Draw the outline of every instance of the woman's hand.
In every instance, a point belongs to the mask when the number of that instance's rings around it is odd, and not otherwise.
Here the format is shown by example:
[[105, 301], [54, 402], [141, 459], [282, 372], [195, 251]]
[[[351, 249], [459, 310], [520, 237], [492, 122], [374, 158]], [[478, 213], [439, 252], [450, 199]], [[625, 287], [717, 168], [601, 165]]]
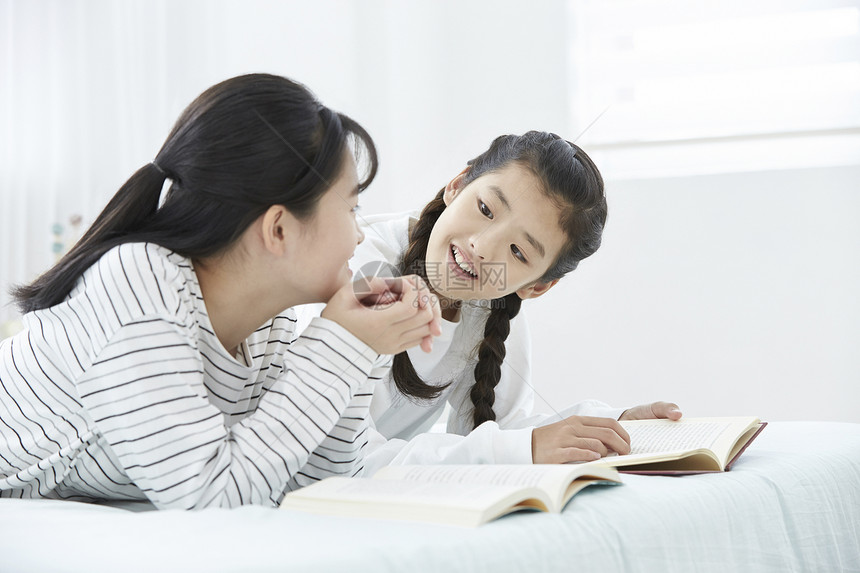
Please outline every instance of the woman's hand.
[[611, 452], [626, 454], [630, 452], [630, 437], [617, 421], [610, 418], [579, 416], [573, 416], [546, 426], [534, 428], [532, 435], [533, 463], [561, 463], [597, 460]]
[[677, 421], [682, 417], [682, 413], [676, 403], [659, 401], [653, 403], [636, 406], [623, 412], [618, 420], [666, 419]]
[[426, 353], [432, 351], [432, 337], [441, 335], [441, 313], [438, 299], [431, 293], [422, 279], [415, 274], [406, 277], [388, 278], [373, 277], [362, 281], [359, 285], [349, 284], [340, 289], [327, 304], [321, 315], [340, 324], [380, 354], [396, 354], [419, 344]]

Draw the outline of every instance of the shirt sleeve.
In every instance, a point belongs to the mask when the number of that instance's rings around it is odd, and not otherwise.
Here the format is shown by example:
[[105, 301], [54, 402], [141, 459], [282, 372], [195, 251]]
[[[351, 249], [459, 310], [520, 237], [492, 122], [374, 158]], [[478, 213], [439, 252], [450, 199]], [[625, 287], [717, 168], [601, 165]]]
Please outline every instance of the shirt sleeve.
[[231, 507], [246, 504], [276, 504], [290, 479], [305, 466], [312, 451], [331, 434], [360, 385], [365, 381], [378, 354], [338, 324], [322, 318], [315, 318], [304, 332], [285, 352], [283, 372], [262, 397], [255, 412], [228, 428], [219, 409], [209, 402], [203, 380], [202, 358], [190, 325], [180, 317], [150, 316], [129, 322], [115, 331], [77, 384], [82, 403], [130, 479], [159, 508], [201, 508], [209, 506]]
[[366, 382], [359, 387], [337, 423], [333, 432], [326, 436], [312, 453], [308, 463], [289, 480], [286, 490], [291, 491], [311, 484], [332, 475], [345, 475], [353, 477], [365, 473], [365, 455], [371, 433], [369, 412], [375, 384], [390, 371], [392, 355], [380, 355], [372, 367]]
[[501, 430], [496, 422], [487, 422], [465, 435], [429, 432], [420, 434], [409, 440], [399, 439], [387, 439], [374, 428], [371, 419], [365, 465], [365, 475], [371, 476], [377, 471], [387, 465], [481, 464], [521, 464], [532, 463], [531, 448], [531, 439], [532, 427], [514, 430]]

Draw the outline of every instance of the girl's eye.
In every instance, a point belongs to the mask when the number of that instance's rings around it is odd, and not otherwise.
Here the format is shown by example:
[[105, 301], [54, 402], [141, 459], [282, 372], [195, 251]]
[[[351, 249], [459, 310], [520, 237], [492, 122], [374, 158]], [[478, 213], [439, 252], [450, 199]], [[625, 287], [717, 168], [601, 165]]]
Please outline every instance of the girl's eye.
[[524, 255], [517, 246], [512, 244], [511, 246], [511, 250], [515, 257], [517, 258], [523, 262], [527, 262], [525, 257]]
[[481, 213], [489, 219], [493, 219], [493, 215], [492, 213], [484, 202], [479, 199], [478, 202], [479, 209]]

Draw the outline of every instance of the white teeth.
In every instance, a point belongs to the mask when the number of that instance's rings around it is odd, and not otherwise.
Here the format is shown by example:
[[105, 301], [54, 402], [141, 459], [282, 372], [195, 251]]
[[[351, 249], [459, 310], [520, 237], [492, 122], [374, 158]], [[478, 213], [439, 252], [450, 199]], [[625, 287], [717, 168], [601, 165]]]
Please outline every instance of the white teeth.
[[459, 251], [456, 246], [452, 246], [452, 252], [455, 260], [460, 268], [473, 277], [477, 276], [472, 270]]

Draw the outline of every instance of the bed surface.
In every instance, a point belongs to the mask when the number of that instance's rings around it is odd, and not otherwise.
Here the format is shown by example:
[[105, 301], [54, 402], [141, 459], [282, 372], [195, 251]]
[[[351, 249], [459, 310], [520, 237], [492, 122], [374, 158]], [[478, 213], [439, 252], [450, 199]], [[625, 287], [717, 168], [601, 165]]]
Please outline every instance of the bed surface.
[[860, 571], [860, 424], [817, 422], [771, 422], [728, 473], [675, 477], [625, 475], [622, 487], [590, 487], [573, 498], [562, 514], [516, 513], [475, 529], [415, 523], [327, 517], [254, 507], [229, 510], [209, 509], [198, 512], [154, 511], [49, 500], [0, 500], [0, 569], [3, 573], [49, 571], [111, 572], [116, 571], [206, 571], [420, 572], [661, 571]]

